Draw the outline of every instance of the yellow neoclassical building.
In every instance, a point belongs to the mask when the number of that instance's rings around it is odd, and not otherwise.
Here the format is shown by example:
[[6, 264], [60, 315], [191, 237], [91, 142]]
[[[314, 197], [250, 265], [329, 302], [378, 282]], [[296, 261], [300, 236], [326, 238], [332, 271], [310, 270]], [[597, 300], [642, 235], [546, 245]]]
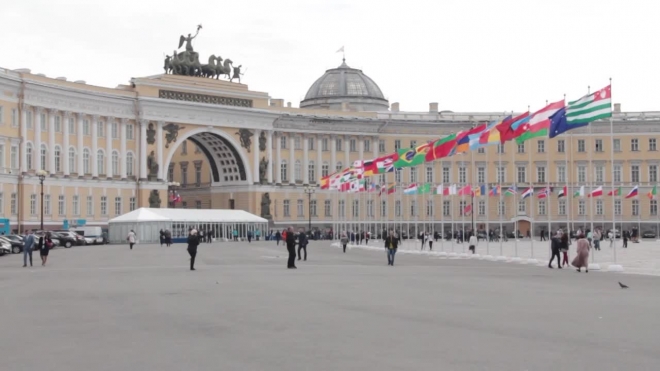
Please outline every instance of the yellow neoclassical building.
[[[443, 112], [432, 102], [427, 112], [406, 112], [387, 100], [377, 84], [359, 69], [349, 67], [346, 62], [325, 72], [309, 89], [298, 108], [240, 83], [213, 78], [213, 73], [231, 73], [219, 61], [204, 78], [207, 65], [185, 69], [183, 64], [167, 61], [165, 74], [133, 79], [114, 88], [99, 87], [61, 77], [49, 77], [22, 70], [0, 69], [0, 210], [5, 228], [16, 230], [39, 228], [43, 206], [44, 228], [52, 229], [81, 224], [105, 226], [110, 219], [139, 207], [236, 208], [269, 218], [274, 228], [311, 225], [316, 229], [379, 230], [390, 226], [411, 233], [432, 229], [468, 228], [473, 218], [477, 226], [490, 229], [505, 225], [511, 231], [515, 224], [523, 232], [567, 225], [611, 227], [613, 219], [625, 228], [639, 225], [642, 230], [658, 231], [657, 200], [644, 196], [657, 185], [660, 160], [657, 149], [660, 126], [660, 112], [624, 112], [615, 104], [613, 141], [607, 120], [553, 139], [533, 139], [519, 146], [512, 142], [371, 178], [377, 184], [397, 184], [399, 191], [389, 196], [370, 191], [352, 195], [317, 188], [320, 177], [351, 165], [355, 160], [374, 158], [488, 121], [502, 119], [506, 112]], [[500, 183], [502, 192], [515, 184], [520, 191], [531, 186], [538, 191], [548, 185], [554, 190], [549, 199], [509, 197], [468, 197], [431, 195], [402, 195], [401, 189], [413, 183], [472, 185], [485, 185], [488, 190]], [[602, 185], [606, 195], [613, 185], [625, 193], [639, 185], [639, 196], [631, 199], [610, 196], [557, 198], [557, 191], [567, 185], [569, 196], [584, 186], [587, 192]], [[42, 202], [38, 169], [47, 170]], [[462, 216], [466, 205], [474, 203], [474, 216]], [[181, 196], [181, 202], [170, 203], [169, 190]]]

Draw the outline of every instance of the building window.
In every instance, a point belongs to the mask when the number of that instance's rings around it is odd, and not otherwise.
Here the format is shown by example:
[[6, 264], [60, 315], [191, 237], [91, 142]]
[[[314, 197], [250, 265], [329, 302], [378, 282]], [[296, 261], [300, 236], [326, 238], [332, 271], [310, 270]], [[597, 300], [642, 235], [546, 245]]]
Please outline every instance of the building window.
[[324, 213], [325, 217], [331, 217], [331, 200], [325, 200], [324, 203]]
[[517, 182], [520, 183], [525, 183], [526, 181], [526, 167], [524, 166], [518, 166], [517, 169]]
[[410, 205], [410, 216], [417, 216], [417, 204], [416, 200], [411, 200]]
[[97, 124], [97, 136], [98, 138], [102, 138], [105, 137], [105, 127], [104, 122], [100, 121], [98, 121]]
[[545, 151], [545, 141], [543, 140], [538, 140], [537, 143], [537, 148], [539, 153], [544, 153]]
[[365, 140], [364, 141], [364, 151], [368, 152], [371, 151], [371, 141], [367, 139]]
[[442, 170], [442, 179], [443, 183], [448, 183], [451, 181], [450, 174], [450, 168], [448, 167], [443, 167]]
[[197, 186], [201, 185], [202, 176], [201, 165], [200, 163], [199, 165], [195, 165], [195, 183]]
[[603, 215], [603, 200], [601, 199], [597, 199], [596, 202], [596, 215]]
[[498, 183], [502, 183], [506, 182], [506, 174], [505, 167], [503, 166], [498, 166], [497, 169], [497, 181]]
[[98, 150], [97, 153], [97, 164], [98, 174], [106, 174], [104, 167], [105, 162], [103, 150]]
[[329, 174], [329, 164], [327, 162], [323, 162], [322, 167], [322, 177], [327, 177]]
[[302, 138], [299, 136], [295, 136], [294, 139], [294, 149], [297, 150], [301, 150], [302, 148]]
[[11, 195], [10, 204], [10, 211], [12, 215], [16, 215], [17, 213], [17, 195], [16, 193], [12, 193]]
[[356, 152], [357, 150], [357, 143], [355, 139], [350, 139], [349, 144], [349, 151], [352, 152]]
[[134, 125], [132, 124], [126, 124], [125, 127], [126, 132], [126, 136], [127, 140], [133, 140], [134, 138]]
[[284, 217], [290, 217], [290, 200], [284, 200], [283, 203], [283, 213]]
[[604, 180], [604, 167], [602, 166], [596, 166], [595, 169], [595, 181], [599, 183], [602, 183]]
[[433, 167], [431, 166], [427, 166], [426, 169], [426, 182], [428, 183], [432, 183], [434, 182], [433, 175]]
[[465, 209], [467, 205], [467, 201], [463, 200], [459, 201], [459, 215], [462, 216], [466, 215], [465, 213]]
[[168, 180], [169, 182], [173, 182], [174, 178], [174, 163], [171, 163], [168, 168]]
[[526, 200], [519, 200], [518, 203], [518, 208], [517, 208], [519, 213], [526, 213]]
[[578, 214], [581, 215], [585, 215], [586, 211], [585, 202], [584, 200], [579, 200], [578, 207]]
[[459, 168], [459, 183], [463, 184], [467, 182], [467, 174], [466, 167], [462, 166], [461, 166]]
[[655, 199], [651, 200], [650, 201], [650, 215], [653, 216], [657, 216], [658, 214], [658, 207], [657, 200]]
[[595, 142], [595, 152], [603, 152], [603, 143], [602, 139], [596, 139]]
[[58, 215], [62, 216], [66, 215], [66, 211], [65, 204], [66, 206], [65, 200], [65, 196], [63, 195], [59, 195], [58, 198]]
[[101, 215], [107, 215], [107, 196], [101, 196]]
[[352, 207], [352, 215], [354, 218], [358, 218], [360, 215], [359, 204], [359, 200], [353, 200]]
[[635, 152], [638, 151], [639, 151], [639, 143], [638, 139], [634, 138], [632, 139], [631, 140], [631, 151]]
[[584, 166], [578, 166], [577, 171], [578, 169], [578, 182], [582, 183], [586, 182], [586, 167]]
[[486, 215], [486, 204], [485, 200], [479, 200], [478, 205], [478, 213], [481, 217], [482, 216]]
[[395, 140], [394, 144], [394, 148], [395, 152], [398, 152], [401, 148], [401, 141], [399, 140]]
[[402, 179], [402, 176], [403, 170], [399, 168], [398, 168], [396, 169], [395, 170], [395, 182], [400, 183], [401, 183]]
[[538, 214], [541, 215], [546, 215], [546, 201], [544, 200], [539, 200], [538, 205]]
[[538, 166], [537, 169], [537, 182], [542, 183], [546, 182], [546, 168], [543, 166]]
[[36, 194], [31, 194], [30, 197], [30, 213], [33, 217], [34, 216], [37, 214], [37, 198]]
[[383, 200], [381, 202], [381, 217], [386, 217], [387, 215], [387, 201]]
[[410, 167], [410, 182], [415, 183], [413, 182], [417, 182], [417, 168], [415, 167]]
[[294, 169], [295, 181], [300, 182], [302, 181], [302, 166], [300, 160], [296, 160], [295, 162]]
[[497, 145], [497, 152], [498, 154], [502, 154], [506, 153], [504, 151], [504, 145], [500, 143], [498, 144]]
[[640, 179], [639, 174], [639, 166], [637, 165], [632, 165], [631, 168], [631, 182], [635, 183], [639, 183]]
[[566, 200], [561, 199], [563, 200], [559, 200], [558, 207], [558, 214], [564, 216], [562, 215], [566, 215]]
[[189, 141], [185, 140], [184, 140], [182, 144], [181, 153], [183, 155], [187, 155], [187, 142]]
[[649, 182], [652, 183], [657, 183], [658, 181], [658, 166], [656, 165], [650, 165], [649, 168]]
[[[130, 177], [134, 175], [134, 158], [132, 153], [129, 151], [126, 155], [126, 175]], [[171, 166], [167, 171], [171, 170], [173, 174], [173, 166]]]
[[329, 149], [329, 139], [324, 137], [323, 139], [322, 137], [322, 151], [328, 151]]
[[615, 215], [621, 215], [622, 213], [621, 200], [618, 199], [614, 201], [615, 203]]
[[443, 216], [447, 216], [447, 217], [451, 216], [451, 201], [449, 200], [443, 200]]
[[428, 216], [430, 217], [434, 215], [434, 204], [433, 200], [427, 200], [426, 203], [426, 216]]
[[657, 147], [656, 138], [649, 138], [649, 151], [657, 151]]
[[88, 136], [90, 136], [90, 122], [87, 120], [83, 120], [83, 135]]
[[73, 211], [73, 215], [78, 216], [80, 215], [80, 208], [79, 195], [74, 195], [72, 201]]
[[613, 179], [614, 177], [614, 182], [619, 183], [621, 182], [621, 178], [622, 170], [620, 165], [615, 165], [614, 168]]
[[314, 161], [308, 161], [308, 179], [310, 184], [316, 182], [315, 167]]
[[379, 152], [381, 153], [386, 152], [385, 140], [379, 140]]
[[43, 208], [44, 206], [44, 214], [47, 215], [51, 215], [51, 195], [49, 194], [45, 194], [44, 197], [44, 203]]
[[93, 200], [93, 196], [87, 196], [86, 203], [86, 212], [88, 216], [94, 215]]
[[89, 174], [91, 173], [90, 168], [90, 152], [87, 148], [83, 149], [83, 174]]
[[188, 170], [187, 164], [183, 164], [182, 162], [181, 167], [181, 184], [185, 186], [185, 185], [189, 184], [187, 182], [187, 168]]
[[313, 217], [317, 217], [317, 200], [311, 200], [309, 207], [310, 207], [310, 215]]
[[402, 211], [402, 207], [401, 202], [400, 200], [396, 200], [395, 203], [395, 216], [397, 217], [401, 217]]
[[578, 142], [578, 152], [586, 152], [585, 140], [581, 139], [579, 139]]
[[410, 148], [416, 148], [417, 146], [417, 141], [415, 140], [411, 140], [410, 143]]
[[345, 200], [340, 200], [338, 203], [338, 213], [340, 218], [344, 218], [346, 215], [346, 207]]
[[342, 139], [338, 138], [335, 141], [335, 150], [338, 151], [342, 151]]
[[639, 214], [639, 200], [635, 199], [633, 199], [632, 202], [632, 215], [634, 216], [638, 216]]
[[477, 170], [477, 181], [479, 184], [483, 184], [486, 183], [486, 174], [485, 167], [478, 167]]
[[195, 203], [195, 208], [197, 209], [201, 209], [202, 207], [202, 202], [200, 200], [196, 200]]
[[10, 167], [13, 171], [13, 169], [18, 169], [19, 165], [18, 164], [18, 146], [16, 146], [12, 145], [10, 149]]
[[77, 163], [76, 158], [76, 152], [74, 147], [70, 147], [68, 151], [69, 155], [68, 159], [69, 171], [73, 173], [77, 173], [76, 164]]
[[525, 153], [525, 142], [522, 142], [517, 144], [517, 152], [520, 153]]
[[40, 165], [39, 169], [44, 170], [46, 170], [47, 158], [47, 149], [45, 144], [42, 144], [41, 146], [40, 157]]
[[119, 174], [119, 155], [117, 151], [113, 151], [112, 154], [112, 160], [111, 158], [112, 166], [112, 176], [118, 176]]
[[563, 166], [558, 166], [557, 169], [557, 181], [560, 183], [565, 183], [566, 181], [566, 168]]
[[298, 199], [297, 202], [297, 215], [298, 217], [302, 217], [304, 216], [304, 212], [303, 201], [302, 199]]
[[287, 147], [287, 137], [285, 136], [281, 136], [280, 139], [280, 146], [282, 149], [286, 149]]
[[315, 138], [310, 137], [309, 139], [308, 137], [308, 150], [315, 150]]
[[566, 152], [565, 151], [565, 140], [561, 139], [559, 140], [557, 140], [557, 152], [562, 153]]
[[129, 200], [129, 211], [132, 211], [136, 209], [136, 197], [130, 197]]
[[115, 139], [119, 139], [119, 136], [118, 123], [114, 122], [112, 123], [111, 124], [111, 130], [112, 138]]
[[31, 143], [27, 143], [26, 146], [26, 166], [28, 170], [34, 169], [33, 168], [33, 148]]
[[343, 167], [343, 165], [341, 161], [338, 161], [336, 164], [336, 171], [341, 171]]
[[182, 207], [183, 209], [187, 209], [187, 201], [183, 201], [182, 203]]

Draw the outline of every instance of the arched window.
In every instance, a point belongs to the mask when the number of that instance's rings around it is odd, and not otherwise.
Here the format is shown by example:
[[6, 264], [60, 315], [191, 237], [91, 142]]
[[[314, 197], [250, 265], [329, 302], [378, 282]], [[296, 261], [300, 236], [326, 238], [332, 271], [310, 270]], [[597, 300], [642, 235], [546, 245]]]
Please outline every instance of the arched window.
[[297, 181], [302, 181], [302, 166], [300, 160], [296, 160], [295, 162], [294, 169], [294, 180]]
[[119, 174], [119, 155], [117, 151], [113, 151], [112, 154], [112, 176], [118, 176]]
[[288, 181], [287, 172], [287, 164], [286, 160], [282, 160], [280, 165], [281, 177], [282, 182], [286, 182]]
[[130, 152], [128, 152], [126, 158], [126, 175], [129, 176], [133, 176], [134, 174], [134, 161], [133, 154]]
[[46, 170], [47, 156], [47, 149], [45, 144], [41, 144], [40, 159], [40, 164], [39, 169], [44, 170]]
[[82, 170], [83, 174], [89, 174], [91, 173], [90, 164], [90, 153], [89, 149], [85, 148], [84, 150], [83, 148], [83, 168]]
[[315, 176], [315, 166], [314, 161], [309, 161], [308, 164], [308, 179], [309, 183], [316, 183], [317, 181], [316, 177]]
[[336, 164], [336, 171], [338, 171], [342, 170], [343, 165], [341, 161], [338, 161]]
[[31, 143], [27, 143], [26, 146], [26, 169], [29, 170], [33, 169], [33, 147]]
[[70, 147], [68, 152], [69, 154], [68, 162], [69, 164], [69, 171], [72, 173], [77, 173], [76, 164], [77, 163], [76, 158], [76, 152], [74, 147]]
[[61, 172], [61, 149], [59, 146], [55, 146], [54, 149], [54, 157], [55, 167], [54, 172], [58, 173]]
[[327, 161], [322, 163], [322, 177], [325, 177], [329, 175], [329, 165]]
[[106, 174], [104, 170], [104, 154], [102, 150], [98, 150], [97, 153], [97, 173], [100, 174]]

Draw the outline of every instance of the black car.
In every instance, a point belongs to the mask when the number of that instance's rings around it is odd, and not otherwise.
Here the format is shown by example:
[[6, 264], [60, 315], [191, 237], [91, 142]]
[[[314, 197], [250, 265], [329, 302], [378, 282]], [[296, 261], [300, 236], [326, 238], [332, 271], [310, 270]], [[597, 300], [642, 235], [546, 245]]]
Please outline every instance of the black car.
[[644, 231], [642, 234], [642, 238], [656, 238], [656, 233], [652, 231]]
[[70, 248], [75, 245], [78, 245], [80, 240], [76, 238], [76, 236], [72, 233], [74, 232], [52, 232], [53, 236], [53, 238], [55, 238], [59, 239], [60, 243], [60, 245], [65, 247], [66, 248]]
[[9, 236], [0, 236], [0, 241], [1, 241], [5, 242], [11, 245], [11, 249], [13, 254], [17, 254], [23, 251], [24, 247], [24, 244], [22, 240], [18, 239], [11, 239], [7, 237]]

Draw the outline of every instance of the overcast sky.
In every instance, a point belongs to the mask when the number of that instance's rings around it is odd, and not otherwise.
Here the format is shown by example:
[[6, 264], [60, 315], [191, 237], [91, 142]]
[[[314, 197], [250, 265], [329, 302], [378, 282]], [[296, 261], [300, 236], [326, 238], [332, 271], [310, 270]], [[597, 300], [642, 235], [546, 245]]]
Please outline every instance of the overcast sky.
[[519, 111], [540, 108], [546, 100], [575, 99], [586, 93], [589, 85], [595, 90], [604, 86], [613, 78], [613, 101], [622, 103], [623, 111], [660, 111], [660, 100], [651, 90], [660, 86], [659, 36], [660, 32], [660, 0], [413, 0], [285, 0], [197, 1], [107, 0], [17, 0], [4, 2], [0, 11], [0, 32], [3, 36], [0, 67], [13, 69], [24, 68], [52, 77], [65, 76], [71, 80], [85, 80], [91, 84], [111, 87], [127, 83], [130, 78], [162, 73], [164, 55], [176, 49], [180, 34], [194, 33], [199, 23], [204, 26], [193, 45], [204, 64], [211, 53], [243, 65], [244, 81], [253, 90], [268, 92], [272, 98], [283, 98], [297, 106], [311, 84], [328, 69], [341, 65], [341, 53], [334, 53], [345, 45], [347, 65], [362, 70], [378, 84], [390, 102], [399, 102], [404, 111], [427, 111], [429, 102], [438, 102], [441, 110], [466, 111]]

